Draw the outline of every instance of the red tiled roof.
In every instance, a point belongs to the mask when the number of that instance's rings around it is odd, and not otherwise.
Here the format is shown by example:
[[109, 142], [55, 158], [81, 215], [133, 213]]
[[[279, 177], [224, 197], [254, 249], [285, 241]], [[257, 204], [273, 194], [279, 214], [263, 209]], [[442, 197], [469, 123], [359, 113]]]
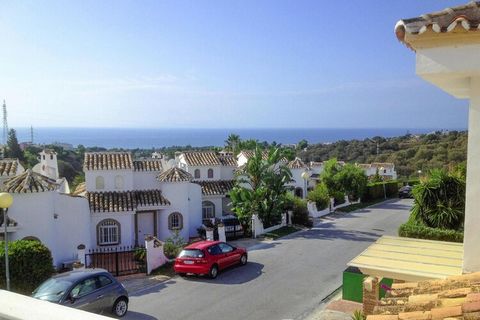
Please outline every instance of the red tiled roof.
[[184, 170], [177, 167], [174, 167], [162, 173], [157, 176], [157, 180], [161, 182], [187, 182], [192, 181], [193, 178], [192, 175]]
[[192, 166], [213, 166], [222, 165], [222, 164], [216, 152], [184, 152], [183, 154], [187, 165]]
[[460, 28], [467, 32], [478, 32], [480, 21], [480, 2], [472, 1], [470, 3], [445, 9], [441, 11], [436, 12], [409, 19], [400, 20], [395, 27], [395, 34], [399, 40], [409, 46], [405, 41], [405, 34], [420, 35], [429, 30], [431, 30], [436, 33], [446, 33], [453, 32], [456, 28]]
[[134, 190], [136, 191], [112, 192], [87, 192], [85, 195], [89, 203], [90, 209], [93, 212], [114, 212], [133, 211], [144, 206], [166, 206], [170, 205], [170, 201], [163, 196], [160, 190]]
[[297, 157], [295, 159], [288, 163], [287, 167], [291, 169], [297, 169], [306, 168], [307, 166], [305, 164], [301, 159]]
[[394, 283], [391, 288], [386, 297], [381, 300], [374, 310], [374, 315], [369, 315], [366, 320], [378, 320], [425, 319], [480, 319], [480, 272], [468, 274], [459, 276], [455, 276], [442, 280], [434, 280], [409, 283]]
[[194, 182], [200, 185], [202, 190], [202, 194], [206, 196], [217, 195], [225, 195], [232, 190], [235, 184], [235, 180], [219, 180], [215, 181], [196, 181]]
[[157, 160], [134, 160], [133, 162], [133, 166], [135, 171], [143, 171], [141, 172], [152, 171], [159, 172], [163, 170], [162, 164], [161, 161]]
[[16, 174], [17, 173], [18, 163], [18, 159], [2, 159], [4, 160], [0, 160], [0, 176], [12, 176]]
[[38, 173], [33, 172], [31, 169], [27, 169], [26, 171], [20, 174], [5, 181], [4, 186], [4, 191], [12, 193], [29, 193], [40, 192], [53, 191], [57, 189], [59, 185], [57, 184], [55, 180], [49, 178]]
[[127, 152], [94, 152], [92, 153], [85, 153], [84, 166], [84, 170], [127, 170], [133, 168], [133, 163], [131, 153]]

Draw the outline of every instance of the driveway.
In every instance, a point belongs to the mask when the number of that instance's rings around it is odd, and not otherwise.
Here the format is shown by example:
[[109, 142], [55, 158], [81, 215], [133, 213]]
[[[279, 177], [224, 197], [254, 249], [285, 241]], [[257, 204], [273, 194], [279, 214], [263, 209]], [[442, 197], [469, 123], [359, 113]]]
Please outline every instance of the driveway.
[[396, 235], [399, 225], [407, 220], [412, 201], [404, 198], [404, 200], [393, 200], [349, 214], [339, 214], [322, 219], [310, 230], [296, 233], [268, 244], [253, 247], [249, 252], [249, 262], [247, 266], [234, 268], [219, 274], [218, 278], [214, 280], [197, 277], [180, 278], [176, 277], [155, 287], [131, 296], [130, 310], [125, 319], [182, 319], [208, 320], [217, 319], [303, 319], [317, 307], [325, 297], [340, 286], [342, 281], [342, 273], [347, 263], [383, 234]]

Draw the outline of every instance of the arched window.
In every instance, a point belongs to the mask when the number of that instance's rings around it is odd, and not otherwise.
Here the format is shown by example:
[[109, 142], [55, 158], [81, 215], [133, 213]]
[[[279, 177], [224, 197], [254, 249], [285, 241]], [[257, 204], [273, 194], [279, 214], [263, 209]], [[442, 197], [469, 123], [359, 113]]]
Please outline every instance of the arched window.
[[95, 180], [96, 188], [97, 189], [103, 189], [105, 188], [105, 184], [104, 179], [102, 176], [97, 176]]
[[215, 217], [215, 204], [209, 201], [203, 201], [202, 204], [202, 219], [207, 220], [205, 219], [210, 219]]
[[116, 245], [120, 243], [120, 223], [113, 219], [105, 219], [97, 224], [97, 241], [98, 245]]
[[34, 241], [41, 242], [40, 239], [34, 236], [26, 236], [28, 237], [24, 237], [22, 240]]
[[115, 177], [115, 189], [123, 189], [124, 187], [124, 180], [122, 176], [118, 175], [116, 176]]
[[171, 213], [168, 217], [168, 228], [171, 230], [181, 230], [183, 227], [183, 215], [178, 212], [173, 212], [175, 213]]
[[214, 174], [213, 169], [209, 168], [211, 169], [208, 169], [207, 177], [209, 178], [213, 178], [214, 176]]
[[196, 179], [200, 179], [200, 169], [195, 169], [194, 174], [194, 178]]

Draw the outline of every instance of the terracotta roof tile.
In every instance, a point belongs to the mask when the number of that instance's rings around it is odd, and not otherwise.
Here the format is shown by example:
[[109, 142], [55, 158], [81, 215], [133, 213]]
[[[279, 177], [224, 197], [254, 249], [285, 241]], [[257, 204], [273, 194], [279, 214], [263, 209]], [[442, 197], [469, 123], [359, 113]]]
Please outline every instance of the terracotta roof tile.
[[94, 152], [92, 153], [85, 153], [84, 166], [84, 170], [128, 170], [133, 168], [133, 163], [131, 153], [127, 152]]
[[183, 153], [186, 163], [190, 166], [213, 166], [222, 165], [222, 164], [217, 153], [213, 152], [185, 152]]
[[18, 159], [2, 159], [4, 160], [0, 160], [0, 176], [11, 176], [16, 175], [18, 166]]
[[14, 193], [29, 193], [40, 192], [53, 191], [57, 189], [59, 185], [56, 182], [56, 181], [40, 174], [34, 172], [30, 169], [27, 169], [26, 171], [20, 174], [5, 181], [4, 186], [4, 191]]
[[449, 8], [436, 12], [409, 19], [405, 19], [398, 21], [395, 27], [395, 33], [398, 39], [409, 46], [405, 41], [406, 34], [416, 35], [420, 35], [429, 30], [433, 31], [435, 33], [446, 33], [453, 32], [455, 29], [460, 28], [465, 32], [476, 32], [480, 24], [480, 2], [473, 1], [468, 4]]
[[450, 318], [467, 319], [480, 319], [480, 272], [475, 273], [449, 277], [447, 279], [439, 280], [422, 281], [413, 283], [394, 283], [391, 288], [386, 297], [382, 299], [374, 311], [376, 316], [368, 315], [367, 320], [377, 320], [379, 315], [398, 315], [398, 319], [446, 319]]
[[200, 185], [202, 190], [202, 194], [206, 196], [217, 195], [226, 195], [229, 191], [233, 189], [235, 182], [234, 180], [219, 180], [215, 181], [196, 181], [194, 182]]
[[135, 171], [143, 171], [141, 172], [150, 171], [159, 172], [163, 170], [163, 169], [161, 161], [157, 160], [137, 160], [133, 161], [133, 166]]
[[86, 191], [86, 184], [87, 183], [83, 182], [79, 184], [78, 184], [73, 193], [71, 194], [74, 195], [81, 195], [85, 193]]
[[136, 191], [113, 192], [87, 192], [85, 196], [88, 200], [91, 212], [114, 212], [133, 211], [144, 206], [166, 206], [170, 205], [170, 201], [162, 196], [161, 190], [134, 190]]
[[305, 168], [307, 167], [303, 161], [299, 158], [298, 157], [288, 163], [287, 167], [291, 169], [300, 169]]
[[236, 158], [232, 155], [227, 155], [223, 156], [219, 156], [219, 160], [223, 166], [231, 166], [235, 167], [237, 166], [237, 162]]
[[161, 182], [187, 182], [192, 181], [193, 178], [192, 175], [184, 170], [177, 167], [174, 167], [162, 173], [157, 176], [157, 180]]

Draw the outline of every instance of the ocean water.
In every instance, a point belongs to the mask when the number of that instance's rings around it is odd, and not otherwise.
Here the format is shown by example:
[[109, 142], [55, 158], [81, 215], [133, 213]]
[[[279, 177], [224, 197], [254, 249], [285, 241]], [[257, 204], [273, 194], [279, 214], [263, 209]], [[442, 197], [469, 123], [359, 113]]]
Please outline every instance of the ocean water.
[[[404, 135], [408, 132], [414, 134], [426, 133], [438, 130], [434, 128], [407, 129], [397, 128], [342, 129], [303, 128], [289, 129], [237, 129], [233, 128], [217, 129], [206, 129], [162, 128], [156, 129], [134, 128], [34, 128], [34, 143], [41, 144], [49, 144], [55, 142], [69, 143], [75, 146], [81, 144], [88, 147], [95, 146], [109, 148], [141, 148], [145, 149], [174, 146], [184, 146], [189, 145], [197, 147], [202, 146], [222, 146], [230, 133], [238, 134], [243, 139], [256, 139], [260, 141], [275, 142], [285, 144], [294, 144], [304, 139], [311, 143], [326, 143], [340, 140], [363, 139], [378, 136], [391, 137]], [[19, 142], [30, 141], [30, 128], [16, 128]]]

